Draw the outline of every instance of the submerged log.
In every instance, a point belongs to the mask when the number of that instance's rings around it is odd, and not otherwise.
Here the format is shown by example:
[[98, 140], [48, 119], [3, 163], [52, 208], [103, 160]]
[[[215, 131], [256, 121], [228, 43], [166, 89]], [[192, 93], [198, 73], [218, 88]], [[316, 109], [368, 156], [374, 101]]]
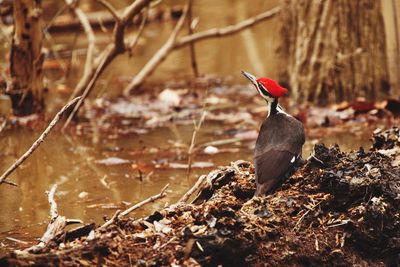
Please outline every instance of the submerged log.
[[168, 266], [172, 264], [182, 265], [241, 266], [266, 265], [277, 266], [316, 266], [331, 265], [394, 266], [398, 264], [400, 248], [400, 197], [400, 165], [399, 161], [400, 129], [394, 128], [383, 132], [375, 132], [373, 148], [369, 151], [342, 152], [338, 146], [328, 148], [321, 144], [315, 146], [314, 156], [273, 194], [265, 197], [253, 198], [255, 187], [253, 166], [250, 162], [240, 161], [210, 173], [192, 204], [178, 203], [158, 211], [148, 217], [136, 219], [122, 219], [104, 229], [97, 230], [99, 234], [92, 234], [70, 242], [49, 244], [44, 250], [22, 257], [12, 254], [0, 259], [0, 266], [37, 264], [42, 265], [149, 265]]

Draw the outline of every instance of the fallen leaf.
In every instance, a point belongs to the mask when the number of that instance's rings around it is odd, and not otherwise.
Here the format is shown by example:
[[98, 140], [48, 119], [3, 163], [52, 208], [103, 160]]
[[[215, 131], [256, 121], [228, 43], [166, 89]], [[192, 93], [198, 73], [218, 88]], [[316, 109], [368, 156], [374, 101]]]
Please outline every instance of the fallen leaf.
[[130, 163], [130, 161], [128, 160], [115, 157], [109, 157], [109, 158], [98, 160], [95, 161], [95, 163], [104, 165], [108, 166], [113, 165], [117, 165]]

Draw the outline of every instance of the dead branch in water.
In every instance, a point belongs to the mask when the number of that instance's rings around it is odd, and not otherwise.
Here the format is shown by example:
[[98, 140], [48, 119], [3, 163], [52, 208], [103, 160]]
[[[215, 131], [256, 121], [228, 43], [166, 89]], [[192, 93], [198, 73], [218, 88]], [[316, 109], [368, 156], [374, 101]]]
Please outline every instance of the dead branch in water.
[[83, 74], [73, 93], [73, 97], [75, 94], [76, 96], [79, 89], [84, 87], [90, 80], [94, 62], [94, 56], [96, 48], [96, 38], [87, 16], [85, 14], [77, 5], [76, 1], [72, 0], [65, 0], [65, 2], [70, 9], [75, 15], [78, 19], [82, 26], [86, 35], [88, 43], [86, 58]]
[[137, 33], [135, 37], [129, 42], [128, 50], [129, 56], [132, 56], [133, 51], [137, 44], [141, 35], [142, 35], [144, 28], [145, 25], [148, 18], [149, 8], [146, 8], [146, 9], [144, 12], [142, 20]]
[[54, 184], [48, 194], [48, 201], [50, 205], [50, 213], [51, 219], [47, 227], [46, 231], [40, 239], [40, 243], [24, 250], [26, 252], [31, 252], [29, 253], [35, 252], [47, 246], [48, 243], [58, 234], [63, 231], [66, 225], [74, 223], [83, 223], [79, 220], [67, 220], [64, 216], [60, 216], [58, 213], [57, 205], [54, 199], [55, 192], [57, 188], [57, 184]]
[[184, 24], [188, 11], [188, 5], [186, 5], [184, 9], [183, 13], [167, 41], [164, 44], [153, 56], [145, 65], [140, 71], [134, 78], [130, 84], [124, 89], [124, 94], [127, 96], [132, 89], [137, 87], [137, 85], [141, 84], [144, 79], [167, 57], [174, 48], [178, 35]]
[[[124, 35], [125, 29], [129, 22], [146, 7], [148, 6], [151, 0], [140, 0], [136, 1], [126, 8], [121, 16], [116, 13], [112, 14], [119, 17], [116, 21], [113, 32], [113, 36], [114, 42], [106, 47], [103, 53], [102, 53], [94, 60], [87, 78], [86, 80], [86, 76], [84, 82], [79, 82], [74, 91], [73, 97], [78, 94], [82, 94], [82, 99], [77, 104], [69, 116], [63, 127], [64, 130], [78, 111], [86, 97], [89, 95], [95, 84], [98, 78], [109, 64], [120, 54], [126, 51], [126, 47], [124, 41]], [[111, 4], [107, 3], [108, 11], [113, 10]]]
[[2, 183], [6, 183], [5, 181], [10, 174], [29, 157], [39, 146], [58, 122], [61, 118], [62, 114], [71, 106], [81, 99], [81, 97], [77, 97], [65, 105], [55, 116], [48, 126], [39, 137], [25, 153], [9, 168], [6, 170], [0, 178], [0, 186]]
[[[129, 50], [136, 45], [137, 41], [143, 30], [145, 20], [143, 20], [136, 36], [129, 45], [125, 45], [125, 28], [134, 17], [149, 7], [151, 0], [140, 0], [136, 1], [126, 8], [121, 16], [107, 0], [98, 0], [112, 15], [115, 20], [115, 24], [113, 32], [113, 43], [108, 45], [103, 52], [95, 59], [87, 60], [88, 65], [85, 65], [85, 72], [75, 89], [71, 97], [81, 94], [82, 98], [77, 104], [62, 128], [65, 129], [69, 124], [73, 117], [77, 114], [85, 99], [90, 93], [94, 86], [98, 78], [114, 59], [119, 55]], [[182, 28], [188, 13], [189, 5], [186, 5], [181, 16], [169, 38], [166, 42], [145, 65], [133, 79], [129, 85], [124, 90], [124, 94], [126, 95], [142, 83], [173, 50], [189, 44], [192, 46], [194, 42], [206, 39], [231, 35], [267, 19], [271, 18], [279, 12], [280, 8], [278, 7], [243, 21], [239, 23], [222, 28], [217, 28], [204, 31], [197, 33], [192, 33], [189, 29], [189, 35], [182, 37], [178, 39], [178, 35]], [[85, 33], [89, 34], [88, 20], [80, 16], [80, 21], [85, 23], [86, 27]], [[194, 57], [194, 49], [191, 49], [192, 53], [192, 64], [197, 73], [197, 64]], [[188, 0], [190, 5], [192, 0]], [[190, 25], [191, 30], [194, 25]], [[64, 0], [68, 2], [72, 0]]]
[[[189, 4], [188, 15], [188, 22], [187, 20], [188, 28], [188, 33], [189, 35], [193, 34], [194, 29], [197, 23], [197, 20], [193, 20], [193, 0], [190, 0], [188, 6]], [[195, 47], [193, 42], [189, 44], [190, 48], [190, 54], [192, 70], [195, 77], [198, 77], [199, 75], [198, 67], [196, 58]]]
[[250, 18], [233, 25], [231, 25], [221, 28], [215, 28], [192, 34], [177, 39], [176, 36], [178, 33], [173, 32], [167, 42], [157, 52], [133, 79], [129, 85], [124, 89], [124, 94], [127, 95], [133, 90], [143, 83], [144, 79], [150, 75], [162, 61], [164, 61], [170, 53], [174, 50], [195, 42], [217, 37], [222, 37], [235, 34], [236, 33], [253, 26], [261, 22], [274, 17], [274, 16], [280, 12], [280, 7], [277, 7]]

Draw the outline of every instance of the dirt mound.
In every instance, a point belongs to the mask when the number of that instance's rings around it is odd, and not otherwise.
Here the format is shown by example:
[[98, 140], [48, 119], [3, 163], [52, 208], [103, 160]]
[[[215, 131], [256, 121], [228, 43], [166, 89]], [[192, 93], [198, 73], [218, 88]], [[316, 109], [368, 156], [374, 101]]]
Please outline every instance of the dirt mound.
[[347, 266], [355, 264], [366, 266], [394, 266], [400, 264], [400, 168], [396, 162], [400, 140], [398, 127], [390, 130], [375, 132], [373, 148], [368, 153], [363, 150], [347, 153], [341, 152], [338, 146], [328, 148], [321, 144], [315, 146], [314, 153], [307, 164], [290, 177], [278, 191], [268, 197], [252, 198], [255, 188], [253, 165], [248, 162], [240, 161], [210, 173], [205, 185], [191, 204], [177, 204], [156, 212], [147, 218], [120, 220], [105, 229], [73, 241], [55, 242], [37, 254], [15, 253], [0, 260], [0, 265], [85, 265], [90, 264], [155, 266], [176, 264], [183, 265], [214, 265], [239, 266], [256, 265], [315, 266], [328, 265]]

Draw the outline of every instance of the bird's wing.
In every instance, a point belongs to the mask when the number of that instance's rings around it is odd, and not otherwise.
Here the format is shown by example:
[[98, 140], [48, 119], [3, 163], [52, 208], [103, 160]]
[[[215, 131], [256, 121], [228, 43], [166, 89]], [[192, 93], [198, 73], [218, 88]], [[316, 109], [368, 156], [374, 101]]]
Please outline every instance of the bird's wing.
[[293, 153], [286, 150], [269, 149], [269, 150], [260, 155], [255, 158], [256, 175], [256, 179], [257, 183], [262, 184], [267, 182], [274, 185], [280, 181], [291, 167], [292, 167], [296, 160], [297, 155]]

